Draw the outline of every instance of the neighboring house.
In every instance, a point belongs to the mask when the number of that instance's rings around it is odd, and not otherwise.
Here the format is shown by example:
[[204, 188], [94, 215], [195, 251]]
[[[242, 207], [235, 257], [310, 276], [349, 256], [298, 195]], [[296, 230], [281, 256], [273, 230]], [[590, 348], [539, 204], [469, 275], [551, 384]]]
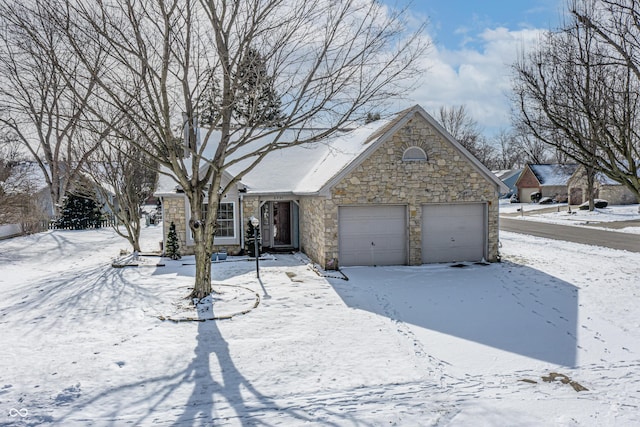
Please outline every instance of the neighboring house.
[[[33, 161], [22, 161], [11, 166], [8, 175], [0, 181], [0, 202], [6, 206], [0, 205], [0, 224], [11, 225], [10, 229], [15, 231], [17, 226], [21, 231], [12, 234], [19, 234], [41, 229], [42, 226], [55, 217], [55, 211], [49, 188], [44, 173], [38, 164]], [[96, 201], [104, 214], [110, 215], [111, 213], [102, 195], [96, 192]], [[115, 192], [111, 189], [107, 189], [106, 196], [113, 200]]]
[[29, 203], [22, 207], [23, 211], [18, 215], [23, 218], [36, 217], [39, 219], [52, 217], [54, 210], [48, 186], [45, 178], [38, 164], [32, 161], [22, 161], [11, 166], [10, 171], [6, 179], [0, 181], [0, 192], [7, 196], [14, 196], [14, 200], [23, 197]]
[[[610, 205], [617, 205], [634, 204], [639, 202], [631, 191], [625, 186], [613, 180], [602, 173], [598, 172], [595, 176], [594, 189], [594, 198], [607, 200]], [[570, 204], [578, 205], [588, 201], [588, 193], [586, 171], [585, 167], [580, 165], [569, 180], [568, 188]]]
[[[252, 216], [260, 217], [262, 246], [271, 250], [300, 250], [326, 269], [352, 265], [415, 265], [438, 262], [498, 260], [498, 194], [508, 189], [494, 175], [456, 141], [422, 107], [416, 106], [395, 115], [391, 120], [380, 120], [350, 131], [346, 131], [315, 144], [292, 147], [272, 152], [233, 189], [223, 196], [219, 211], [219, 229], [213, 243], [233, 254], [242, 251], [247, 220]], [[162, 175], [156, 195], [162, 198], [165, 248], [169, 223], [175, 223], [183, 255], [193, 253], [188, 200], [170, 177]], [[237, 170], [229, 168], [223, 182], [228, 182]]]
[[516, 183], [523, 169], [509, 169], [507, 170], [492, 171], [508, 188], [508, 191], [501, 193], [500, 196], [502, 198], [508, 198], [517, 193]]
[[531, 194], [535, 192], [540, 192], [542, 197], [550, 197], [560, 202], [566, 202], [568, 198], [568, 184], [569, 180], [579, 166], [575, 164], [527, 164], [518, 178], [515, 184], [518, 190], [518, 195], [520, 202], [525, 203], [531, 202]]

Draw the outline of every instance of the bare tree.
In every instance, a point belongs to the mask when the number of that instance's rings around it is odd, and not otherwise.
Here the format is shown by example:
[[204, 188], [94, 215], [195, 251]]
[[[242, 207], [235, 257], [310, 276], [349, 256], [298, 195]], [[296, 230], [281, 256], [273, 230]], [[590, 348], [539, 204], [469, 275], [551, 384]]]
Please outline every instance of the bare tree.
[[[45, 9], [41, 7], [43, 2], [37, 1], [24, 4], [17, 2], [0, 2], [0, 73], [3, 77], [0, 87], [0, 125], [20, 143], [37, 163], [48, 185], [56, 214], [61, 205], [64, 195], [78, 178], [80, 168], [95, 147], [87, 144], [79, 128], [84, 108], [94, 86], [90, 80], [79, 90], [70, 87], [73, 81], [78, 80], [78, 62], [67, 50], [61, 33]], [[70, 74], [66, 76], [60, 75], [56, 63], [65, 63]]]
[[[144, 201], [153, 194], [157, 179], [157, 166], [154, 159], [125, 140], [119, 139], [112, 140], [108, 138], [105, 143], [101, 144], [83, 168], [85, 176], [89, 177], [92, 188], [96, 190], [101, 202], [106, 205], [116, 218], [114, 229], [116, 233], [128, 240], [132, 247], [133, 251], [141, 251], [140, 243], [141, 221], [140, 208]], [[139, 144], [143, 143], [143, 136], [138, 139]]]
[[450, 107], [444, 106], [440, 107], [437, 116], [441, 125], [462, 145], [468, 150], [472, 152], [476, 147], [482, 138], [482, 131], [476, 120], [470, 115], [464, 105]]
[[514, 86], [521, 123], [537, 138], [552, 146], [562, 155], [586, 167], [591, 209], [593, 206], [593, 188], [595, 172], [601, 172], [626, 186], [640, 199], [640, 179], [638, 175], [640, 162], [638, 130], [640, 91], [640, 73], [636, 72], [638, 41], [640, 34], [639, 14], [635, 7], [636, 1], [616, 1], [594, 0], [585, 2], [569, 1], [572, 17], [561, 31], [550, 33], [537, 50], [522, 58], [514, 67]]
[[482, 130], [478, 123], [469, 113], [464, 105], [450, 107], [442, 106], [438, 111], [437, 117], [441, 125], [464, 147], [480, 161], [488, 167], [491, 168], [495, 162], [496, 151], [494, 146], [492, 146], [482, 134]]
[[[119, 137], [128, 138], [102, 111], [121, 111], [126, 122], [135, 124], [153, 146], [137, 146], [152, 155], [184, 191], [190, 205], [191, 227], [195, 243], [196, 273], [193, 297], [201, 298], [211, 293], [211, 256], [219, 198], [270, 152], [323, 139], [408, 90], [415, 75], [420, 72], [417, 61], [428, 46], [421, 37], [422, 27], [413, 32], [406, 31], [405, 12], [392, 10], [373, 0], [318, 1], [292, 0], [130, 0], [91, 2], [76, 0], [52, 0], [47, 7], [68, 36], [68, 44], [99, 88], [88, 110]], [[259, 102], [247, 102], [246, 65], [250, 56], [261, 57], [264, 72], [252, 74], [253, 86], [273, 87], [282, 114], [276, 127], [264, 127], [264, 110]], [[206, 103], [210, 129], [198, 138], [197, 123], [204, 97], [211, 96], [212, 84], [215, 102]], [[243, 168], [225, 188], [221, 188], [223, 170], [240, 162]], [[286, 129], [310, 127], [320, 130], [290, 136]], [[96, 65], [95, 52], [106, 53], [108, 66]], [[210, 136], [214, 129], [219, 134], [215, 142]], [[208, 203], [208, 215], [203, 215], [204, 203]]]
[[497, 149], [493, 169], [498, 169], [502, 170], [518, 168], [524, 166], [523, 162], [524, 158], [521, 148], [513, 131], [505, 129], [501, 129], [498, 134], [494, 136], [494, 145]]

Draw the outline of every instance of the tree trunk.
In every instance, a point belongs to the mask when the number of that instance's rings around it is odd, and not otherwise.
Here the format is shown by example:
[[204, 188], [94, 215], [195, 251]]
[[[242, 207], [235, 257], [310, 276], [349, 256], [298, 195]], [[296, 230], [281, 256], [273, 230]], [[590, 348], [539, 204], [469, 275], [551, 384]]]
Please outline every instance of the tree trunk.
[[203, 210], [205, 199], [202, 191], [199, 189], [189, 193], [191, 217], [189, 226], [194, 237], [195, 249], [195, 261], [196, 267], [194, 288], [190, 296], [192, 298], [201, 299], [206, 297], [211, 294], [212, 290], [211, 283], [211, 255], [213, 251], [213, 238], [215, 231], [214, 225], [216, 220], [217, 204], [213, 199], [209, 199], [209, 215], [203, 216]]
[[211, 254], [206, 250], [205, 245], [196, 245], [195, 250], [195, 261], [196, 267], [194, 288], [191, 297], [194, 298], [201, 299], [206, 297], [211, 294], [212, 290], [211, 283]]
[[141, 251], [140, 244], [140, 229], [141, 225], [140, 223], [140, 219], [138, 218], [135, 223], [131, 226], [131, 230], [129, 233], [130, 237], [131, 235], [130, 242], [131, 244], [134, 252], [139, 252]]
[[595, 207], [594, 197], [595, 193], [595, 171], [593, 167], [586, 167], [587, 188], [587, 192], [589, 205], [589, 210], [590, 212], [594, 211]]

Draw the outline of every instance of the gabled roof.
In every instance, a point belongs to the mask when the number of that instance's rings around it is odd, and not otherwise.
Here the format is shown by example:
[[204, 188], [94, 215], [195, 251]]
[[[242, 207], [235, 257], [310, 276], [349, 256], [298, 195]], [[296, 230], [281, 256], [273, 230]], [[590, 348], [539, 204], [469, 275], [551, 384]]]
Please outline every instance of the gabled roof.
[[522, 171], [522, 169], [507, 169], [503, 170], [495, 170], [491, 172], [497, 177], [504, 182], [505, 181], [515, 176], [518, 176]]
[[[389, 118], [376, 121], [351, 130], [342, 131], [314, 143], [293, 146], [268, 153], [256, 168], [245, 174], [241, 181], [246, 188], [248, 194], [281, 194], [308, 195], [325, 194], [347, 174], [361, 163], [383, 143], [388, 140], [405, 124], [416, 115], [421, 116], [470, 161], [477, 170], [502, 191], [507, 190], [502, 182], [463, 147], [423, 109], [416, 105]], [[273, 137], [267, 136], [263, 138], [257, 138], [231, 156], [227, 160], [232, 161], [250, 153], [256, 149], [271, 142]], [[244, 170], [249, 163], [248, 159], [239, 163], [229, 166], [227, 170], [231, 175], [236, 176]], [[215, 131], [210, 134], [207, 151], [214, 151], [220, 136], [219, 132]], [[301, 131], [297, 130], [285, 130], [280, 141], [294, 141]], [[161, 194], [169, 190], [160, 183], [157, 193]], [[171, 188], [176, 187], [173, 181]]]
[[622, 186], [623, 184], [619, 182], [614, 180], [603, 173], [602, 172], [598, 172], [595, 174], [595, 178], [600, 184], [610, 186]]
[[[492, 171], [509, 189], [509, 191], [514, 191], [516, 188], [516, 184], [523, 170], [524, 169], [507, 169], [509, 170]], [[505, 194], [506, 192], [501, 193]]]
[[48, 185], [44, 173], [37, 163], [33, 161], [23, 161], [12, 166], [10, 173], [6, 180], [0, 182], [0, 186], [6, 193], [36, 193], [48, 188]]
[[[623, 186], [620, 182], [614, 180], [602, 172], [596, 172], [594, 177], [597, 182], [602, 185], [611, 186]], [[586, 177], [586, 171], [584, 166], [580, 165], [574, 173], [572, 177], [572, 181], [581, 178]]]
[[578, 168], [578, 164], [528, 164], [527, 167], [533, 172], [541, 186], [562, 186], [567, 185], [569, 180]]

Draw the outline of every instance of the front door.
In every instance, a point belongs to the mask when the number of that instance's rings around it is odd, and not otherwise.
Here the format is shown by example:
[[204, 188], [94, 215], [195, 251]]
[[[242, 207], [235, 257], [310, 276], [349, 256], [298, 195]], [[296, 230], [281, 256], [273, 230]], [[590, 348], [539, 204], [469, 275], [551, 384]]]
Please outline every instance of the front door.
[[273, 216], [273, 247], [292, 246], [291, 237], [291, 202], [272, 202]]
[[262, 207], [262, 225], [262, 242], [264, 247], [271, 248], [298, 248], [298, 214], [297, 203], [290, 201], [271, 201], [265, 203]]

